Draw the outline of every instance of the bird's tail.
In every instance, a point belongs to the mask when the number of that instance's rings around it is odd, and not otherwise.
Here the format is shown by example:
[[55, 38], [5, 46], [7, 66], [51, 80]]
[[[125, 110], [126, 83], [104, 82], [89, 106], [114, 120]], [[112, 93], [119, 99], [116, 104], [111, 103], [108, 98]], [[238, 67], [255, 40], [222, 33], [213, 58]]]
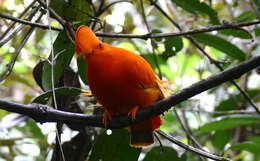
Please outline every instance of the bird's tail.
[[158, 129], [162, 123], [160, 116], [156, 116], [154, 117], [153, 117], [140, 123], [141, 124], [134, 125], [130, 127], [131, 134], [130, 139], [130, 145], [134, 147], [141, 147], [150, 145], [154, 143], [154, 139], [153, 134], [154, 130]]

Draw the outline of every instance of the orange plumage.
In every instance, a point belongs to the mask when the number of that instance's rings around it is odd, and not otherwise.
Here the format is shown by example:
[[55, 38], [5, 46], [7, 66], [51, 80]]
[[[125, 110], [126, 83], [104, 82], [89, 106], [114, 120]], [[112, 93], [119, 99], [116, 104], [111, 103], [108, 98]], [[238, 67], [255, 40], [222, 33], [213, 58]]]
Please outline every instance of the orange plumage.
[[[165, 98], [165, 94], [160, 81], [153, 71], [148, 62], [140, 56], [130, 51], [121, 48], [115, 47], [100, 41], [88, 26], [80, 26], [77, 30], [75, 40], [77, 55], [83, 54], [84, 57], [87, 63], [87, 76], [90, 88], [93, 94], [97, 99], [100, 104], [102, 104], [105, 109], [104, 119], [104, 123], [114, 115], [120, 115], [131, 114], [133, 119], [137, 110], [148, 107], [158, 100]], [[160, 116], [156, 116], [142, 122], [140, 124], [129, 127], [131, 138], [130, 144], [133, 146], [146, 146], [151, 144], [154, 142], [153, 135], [154, 130], [159, 128], [162, 123]]]

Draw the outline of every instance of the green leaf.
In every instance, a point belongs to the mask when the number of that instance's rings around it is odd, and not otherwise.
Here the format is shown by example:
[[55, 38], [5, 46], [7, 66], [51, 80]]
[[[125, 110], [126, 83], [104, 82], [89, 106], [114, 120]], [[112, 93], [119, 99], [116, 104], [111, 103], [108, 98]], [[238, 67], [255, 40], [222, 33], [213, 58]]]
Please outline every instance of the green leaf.
[[[55, 95], [60, 95], [64, 96], [71, 95], [78, 95], [82, 92], [81, 89], [72, 87], [63, 87], [59, 88], [55, 88], [54, 90], [55, 92]], [[45, 92], [39, 96], [33, 99], [35, 100], [31, 101], [34, 103], [44, 104], [47, 104], [48, 101], [53, 94], [52, 90], [50, 90]]]
[[33, 136], [43, 140], [44, 138], [45, 140], [45, 135], [43, 134], [41, 130], [35, 122], [36, 121], [29, 120], [26, 122], [29, 127], [30, 131], [32, 132]]
[[215, 48], [227, 54], [230, 58], [237, 59], [240, 61], [241, 61], [245, 60], [246, 56], [246, 54], [240, 49], [239, 48], [228, 41], [218, 36], [204, 33], [200, 33], [202, 34], [196, 34], [191, 37], [193, 38], [199, 42], [204, 44]]
[[237, 37], [243, 39], [251, 39], [253, 38], [251, 34], [248, 32], [244, 30], [238, 29], [225, 29], [227, 30], [223, 30], [219, 32], [224, 35], [229, 36]]
[[164, 44], [165, 44], [165, 53], [164, 51], [163, 56], [166, 60], [170, 57], [176, 55], [176, 53], [177, 53], [183, 48], [183, 44], [182, 39], [181, 37], [173, 37], [171, 38], [167, 38]]
[[213, 136], [212, 138], [212, 142], [214, 146], [218, 148], [218, 149], [222, 151], [223, 150], [224, 150], [225, 145], [229, 142], [230, 136], [230, 134], [226, 131], [216, 131]]
[[134, 17], [133, 16], [130, 12], [126, 12], [125, 14], [125, 18], [123, 26], [124, 26], [124, 31], [129, 31], [130, 32], [135, 29], [134, 21]]
[[[259, 145], [260, 145], [260, 136], [253, 136], [249, 138], [248, 139], [248, 140], [256, 143]], [[259, 146], [259, 148], [260, 148], [260, 147]]]
[[258, 27], [259, 28], [255, 28], [254, 31], [256, 37], [260, 36], [260, 28]]
[[238, 23], [251, 21], [257, 18], [257, 17], [256, 13], [252, 10], [248, 10], [250, 11], [246, 11], [241, 14], [236, 18]]
[[[53, 45], [54, 49], [54, 53], [55, 57], [58, 53], [57, 59], [55, 60], [54, 67], [54, 82], [55, 86], [62, 75], [67, 68], [68, 68], [72, 58], [74, 54], [74, 46], [67, 37], [64, 31], [60, 32]], [[43, 87], [45, 91], [47, 91], [51, 89], [51, 66], [48, 61], [45, 61], [44, 65], [43, 65], [42, 84]], [[50, 55], [48, 59], [51, 61], [52, 58], [50, 53]]]
[[243, 150], [251, 152], [254, 152], [255, 153], [260, 151], [260, 148], [259, 143], [254, 142], [250, 141], [244, 141], [246, 142], [239, 143], [231, 146], [230, 149], [235, 150]]
[[43, 90], [42, 81], [42, 77], [43, 69], [44, 61], [40, 61], [34, 68], [33, 71], [33, 75], [34, 79], [40, 88], [41, 87]]
[[77, 57], [77, 63], [78, 69], [78, 73], [82, 81], [86, 84], [88, 84], [88, 80], [86, 74], [86, 63], [87, 63], [84, 58], [83, 56], [79, 56], [81, 57]]
[[177, 66], [177, 70], [173, 73], [175, 74], [179, 77], [181, 77], [187, 74], [194, 76], [195, 74], [193, 73], [197, 73], [196, 68], [198, 65], [200, 61], [200, 56], [199, 58], [198, 54], [187, 54], [181, 51], [181, 52], [176, 55], [173, 59], [173, 60]]
[[[158, 29], [154, 29], [150, 32], [152, 32], [152, 34], [157, 34], [162, 33], [162, 31]], [[155, 38], [155, 40], [159, 42], [162, 41], [162, 38]]]
[[93, 17], [93, 13], [91, 8], [89, 4], [86, 0], [54, 0], [56, 1], [51, 1], [50, 6], [63, 18], [70, 21], [82, 21], [87, 22]]
[[185, 161], [187, 160], [185, 155], [182, 155], [182, 157], [179, 157], [177, 151], [170, 147], [163, 147], [164, 150], [163, 153], [160, 147], [156, 147], [154, 148], [147, 153], [143, 161]]
[[215, 120], [208, 123], [207, 123], [200, 128], [201, 131], [205, 132], [209, 132], [217, 130], [223, 130], [235, 128], [243, 125], [247, 125], [247, 126], [251, 125], [260, 124], [260, 116], [258, 115], [227, 115], [229, 116], [225, 116], [217, 117]]
[[193, 14], [205, 14], [209, 16], [210, 18], [211, 24], [218, 25], [216, 24], [220, 24], [217, 16], [217, 12], [216, 12], [209, 6], [205, 3], [198, 0], [172, 0], [173, 4], [174, 3], [185, 10]]
[[126, 129], [123, 129], [119, 130], [113, 130], [111, 135], [107, 135], [106, 132], [105, 132], [99, 136], [93, 148], [89, 161], [137, 161], [140, 154], [141, 150], [140, 148], [136, 148], [130, 147], [129, 143], [130, 141], [129, 136], [130, 138], [129, 134]]

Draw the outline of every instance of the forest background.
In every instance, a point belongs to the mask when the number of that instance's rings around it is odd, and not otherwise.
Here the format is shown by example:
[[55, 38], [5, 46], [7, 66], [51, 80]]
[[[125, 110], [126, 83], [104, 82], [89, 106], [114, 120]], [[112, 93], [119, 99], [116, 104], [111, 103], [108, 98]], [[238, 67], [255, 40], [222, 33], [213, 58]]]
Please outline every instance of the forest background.
[[[50, 1], [36, 0], [0, 0], [0, 110], [0, 156], [0, 160], [16, 161], [27, 160], [66, 160], [81, 161], [85, 160], [126, 161], [142, 160], [147, 161], [188, 161], [219, 160], [250, 161], [260, 161], [260, 139], [260, 66], [260, 0], [139, 0], [135, 1], [125, 0], [54, 0]], [[90, 25], [102, 41], [120, 47], [125, 48], [143, 56], [152, 66], [157, 75], [164, 80], [169, 81], [168, 88], [175, 92], [168, 100], [164, 100], [156, 104], [150, 109], [156, 109], [138, 113], [136, 123], [142, 119], [165, 112], [163, 116], [163, 124], [155, 136], [160, 139], [152, 146], [140, 150], [129, 146], [129, 133], [119, 128], [133, 123], [126, 116], [118, 117], [108, 125], [109, 130], [104, 129], [101, 121], [102, 109], [96, 108], [97, 102], [93, 97], [80, 96], [81, 91], [88, 89], [85, 73], [85, 63], [82, 58], [75, 58], [74, 39], [75, 29], [82, 24]], [[52, 99], [54, 92], [56, 101]], [[86, 115], [75, 115], [81, 113]]]

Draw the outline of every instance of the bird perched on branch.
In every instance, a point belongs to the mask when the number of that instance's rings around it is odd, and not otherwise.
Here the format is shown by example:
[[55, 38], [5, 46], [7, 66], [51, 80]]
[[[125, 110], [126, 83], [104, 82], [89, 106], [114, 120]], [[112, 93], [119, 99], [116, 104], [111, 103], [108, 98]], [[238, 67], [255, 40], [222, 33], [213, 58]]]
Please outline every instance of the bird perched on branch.
[[[75, 43], [77, 56], [83, 55], [87, 65], [87, 74], [86, 74], [91, 91], [98, 101], [105, 109], [103, 121], [106, 126], [107, 119], [111, 119], [114, 115], [131, 115], [132, 119], [135, 119], [135, 115], [138, 110], [148, 107], [157, 101], [166, 97], [168, 93], [165, 89], [161, 81], [156, 75], [147, 61], [140, 56], [132, 52], [125, 49], [112, 46], [103, 42], [98, 39], [93, 31], [86, 26], [80, 26], [77, 30], [75, 39]], [[154, 130], [158, 129], [162, 123], [160, 116], [156, 116], [135, 125], [126, 128], [130, 131], [130, 145], [137, 147], [147, 146], [154, 143], [154, 139], [153, 134]]]

